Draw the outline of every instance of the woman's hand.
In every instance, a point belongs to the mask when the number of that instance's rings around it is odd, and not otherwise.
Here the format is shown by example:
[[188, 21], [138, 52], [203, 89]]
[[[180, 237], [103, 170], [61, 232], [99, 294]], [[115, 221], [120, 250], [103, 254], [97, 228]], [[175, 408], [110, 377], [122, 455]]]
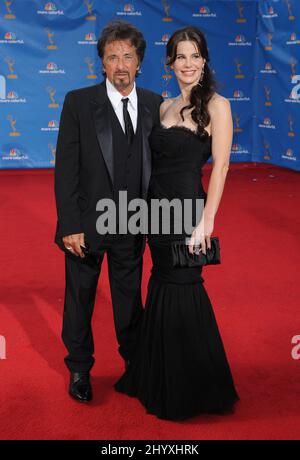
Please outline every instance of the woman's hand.
[[[214, 228], [214, 218], [207, 218], [202, 217], [199, 223], [193, 232], [189, 244], [189, 254], [197, 253], [201, 250], [203, 254], [206, 254], [206, 248], [210, 249], [211, 245], [210, 238]], [[204, 217], [204, 212], [203, 215]]]

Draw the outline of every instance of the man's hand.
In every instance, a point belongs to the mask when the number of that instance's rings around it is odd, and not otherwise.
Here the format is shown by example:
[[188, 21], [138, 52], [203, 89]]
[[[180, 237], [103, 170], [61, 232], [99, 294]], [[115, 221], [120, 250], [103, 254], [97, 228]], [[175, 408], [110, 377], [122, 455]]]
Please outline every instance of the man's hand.
[[66, 249], [70, 251], [73, 254], [80, 257], [84, 258], [85, 256], [80, 247], [81, 246], [85, 247], [84, 238], [84, 233], [78, 233], [80, 234], [76, 234], [65, 236], [62, 239], [62, 240]]

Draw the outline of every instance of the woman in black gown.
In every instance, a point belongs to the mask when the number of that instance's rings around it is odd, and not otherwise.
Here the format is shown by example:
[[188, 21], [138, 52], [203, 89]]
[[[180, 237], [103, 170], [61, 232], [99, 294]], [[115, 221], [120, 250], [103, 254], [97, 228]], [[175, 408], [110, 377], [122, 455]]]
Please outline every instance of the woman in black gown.
[[[231, 373], [210, 300], [203, 285], [202, 267], [173, 268], [170, 259], [171, 242], [190, 236], [189, 252], [210, 249], [210, 237], [213, 231], [214, 219], [222, 194], [229, 163], [232, 138], [232, 121], [229, 101], [215, 92], [215, 84], [208, 65], [209, 57], [205, 37], [198, 28], [188, 27], [175, 31], [167, 45], [167, 59], [177, 78], [181, 93], [177, 98], [166, 100], [161, 107], [161, 125], [154, 129], [150, 138], [153, 154], [152, 174], [149, 189], [149, 208], [152, 199], [182, 200], [189, 199], [194, 203], [202, 197], [205, 208], [191, 236], [183, 230], [181, 234], [175, 233], [174, 213], [170, 232], [165, 235], [160, 222], [159, 233], [149, 233], [148, 238], [153, 264], [141, 328], [139, 345], [134, 356], [125, 372], [115, 385], [115, 390], [138, 398], [149, 412], [162, 419], [181, 420], [202, 413], [214, 413], [219, 414], [232, 412], [234, 404], [239, 398], [235, 389]], [[201, 183], [201, 169], [212, 154], [213, 166], [207, 194]], [[197, 215], [193, 209], [193, 219]]]

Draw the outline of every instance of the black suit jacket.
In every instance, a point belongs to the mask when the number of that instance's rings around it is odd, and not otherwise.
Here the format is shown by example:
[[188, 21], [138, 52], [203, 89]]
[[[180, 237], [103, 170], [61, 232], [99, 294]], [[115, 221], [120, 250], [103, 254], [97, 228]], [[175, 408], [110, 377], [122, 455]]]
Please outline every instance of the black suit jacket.
[[[98, 246], [103, 236], [98, 234], [96, 230], [96, 220], [99, 215], [96, 211], [96, 204], [98, 200], [105, 198], [113, 198], [114, 183], [113, 160], [113, 135], [110, 118], [108, 114], [110, 101], [107, 95], [105, 82], [94, 86], [71, 91], [66, 94], [61, 116], [56, 153], [55, 176], [55, 194], [58, 219], [55, 238], [55, 242], [62, 248], [62, 236], [84, 232], [87, 241], [92, 248]], [[151, 153], [148, 138], [153, 126], [159, 122], [159, 107], [162, 101], [162, 97], [148, 90], [137, 88], [138, 104], [138, 114], [140, 118], [142, 130], [142, 198], [146, 199], [151, 171]]]

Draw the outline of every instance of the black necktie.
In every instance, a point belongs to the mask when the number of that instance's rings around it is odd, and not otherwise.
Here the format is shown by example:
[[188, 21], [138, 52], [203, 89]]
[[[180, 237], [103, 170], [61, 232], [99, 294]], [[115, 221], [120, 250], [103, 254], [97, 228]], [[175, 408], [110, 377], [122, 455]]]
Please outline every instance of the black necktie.
[[128, 145], [130, 145], [132, 142], [134, 136], [134, 132], [132, 122], [127, 108], [129, 99], [128, 98], [124, 98], [122, 99], [123, 105], [123, 113], [125, 128], [125, 134], [127, 138]]

